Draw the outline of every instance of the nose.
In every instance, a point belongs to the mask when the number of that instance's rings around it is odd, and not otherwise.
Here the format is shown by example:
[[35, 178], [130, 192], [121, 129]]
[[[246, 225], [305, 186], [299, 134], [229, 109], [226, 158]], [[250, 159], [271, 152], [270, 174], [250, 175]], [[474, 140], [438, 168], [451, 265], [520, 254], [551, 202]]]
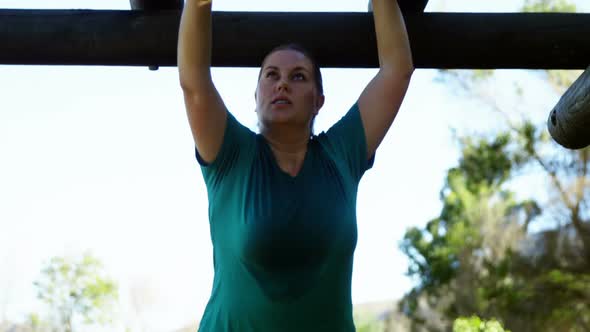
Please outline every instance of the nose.
[[289, 86], [287, 81], [285, 79], [281, 79], [277, 84], [276, 87], [278, 91], [287, 91], [289, 90]]

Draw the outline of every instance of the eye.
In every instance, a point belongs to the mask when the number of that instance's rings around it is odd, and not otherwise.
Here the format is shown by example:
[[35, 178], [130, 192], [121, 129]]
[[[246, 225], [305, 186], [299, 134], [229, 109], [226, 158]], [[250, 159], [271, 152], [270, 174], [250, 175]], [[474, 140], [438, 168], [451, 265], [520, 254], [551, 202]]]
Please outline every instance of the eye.
[[266, 75], [264, 76], [267, 78], [276, 77], [277, 75], [276, 71], [270, 70], [272, 71], [267, 71]]
[[293, 75], [293, 79], [296, 80], [305, 80], [306, 78], [304, 74], [302, 73], [297, 73]]

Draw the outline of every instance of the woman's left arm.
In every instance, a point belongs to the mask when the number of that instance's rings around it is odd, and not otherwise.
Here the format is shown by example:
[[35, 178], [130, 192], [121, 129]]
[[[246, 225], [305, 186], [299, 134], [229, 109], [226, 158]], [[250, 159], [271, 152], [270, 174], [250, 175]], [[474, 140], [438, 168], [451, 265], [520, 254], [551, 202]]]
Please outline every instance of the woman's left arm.
[[402, 15], [396, 0], [372, 0], [374, 19], [380, 68], [376, 75], [367, 86], [359, 97], [358, 104], [366, 137], [368, 158], [372, 157], [391, 125], [401, 105], [407, 90], [414, 69], [408, 36]]

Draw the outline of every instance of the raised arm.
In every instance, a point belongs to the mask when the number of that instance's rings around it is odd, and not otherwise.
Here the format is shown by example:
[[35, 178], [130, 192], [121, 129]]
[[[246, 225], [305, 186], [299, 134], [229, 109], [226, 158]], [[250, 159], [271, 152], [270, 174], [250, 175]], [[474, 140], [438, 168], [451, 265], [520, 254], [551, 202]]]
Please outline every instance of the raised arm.
[[197, 150], [204, 161], [212, 162], [220, 149], [227, 119], [227, 112], [224, 104], [212, 81], [211, 72], [211, 48], [212, 41], [211, 16], [212, 0], [187, 0], [184, 7], [181, 18], [179, 32], [177, 56], [180, 84], [183, 91], [184, 99], [190, 126]]
[[368, 158], [372, 156], [383, 139], [397, 114], [407, 90], [414, 67], [407, 33], [402, 15], [396, 0], [372, 0], [373, 13], [376, 35], [380, 68], [378, 72], [364, 90], [359, 98], [358, 103], [366, 137]]

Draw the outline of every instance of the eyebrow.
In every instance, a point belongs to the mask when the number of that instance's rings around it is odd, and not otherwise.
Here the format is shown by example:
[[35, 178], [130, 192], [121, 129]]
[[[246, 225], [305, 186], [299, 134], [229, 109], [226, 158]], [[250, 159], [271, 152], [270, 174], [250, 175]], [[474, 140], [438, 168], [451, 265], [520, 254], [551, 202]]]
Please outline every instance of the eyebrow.
[[[296, 71], [303, 70], [301, 71], [311, 72], [308, 69], [302, 66], [298, 66], [294, 68], [293, 67], [292, 71]], [[275, 66], [266, 66], [268, 67], [264, 68], [264, 71], [269, 70], [269, 69], [278, 70], [279, 68]]]

